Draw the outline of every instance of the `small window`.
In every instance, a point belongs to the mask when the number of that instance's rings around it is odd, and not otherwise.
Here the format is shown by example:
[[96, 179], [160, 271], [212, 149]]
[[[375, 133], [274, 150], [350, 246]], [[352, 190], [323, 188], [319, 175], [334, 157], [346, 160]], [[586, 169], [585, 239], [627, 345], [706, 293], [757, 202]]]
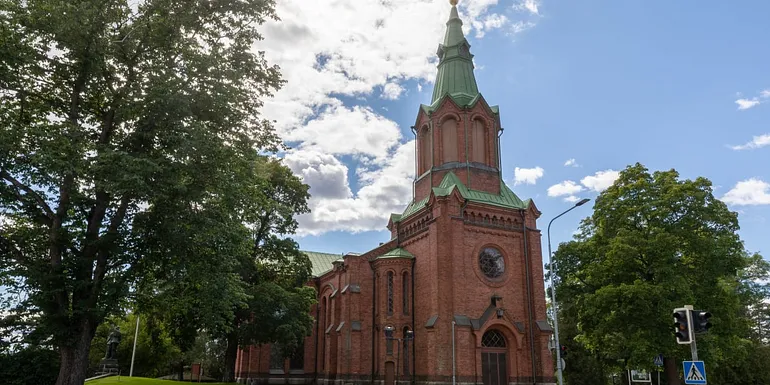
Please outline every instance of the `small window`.
[[394, 291], [394, 272], [388, 272], [387, 279], [387, 311], [388, 315], [392, 315], [394, 308], [394, 297], [393, 299]]
[[402, 276], [402, 286], [403, 308], [403, 314], [408, 315], [409, 313], [409, 276], [405, 271]]

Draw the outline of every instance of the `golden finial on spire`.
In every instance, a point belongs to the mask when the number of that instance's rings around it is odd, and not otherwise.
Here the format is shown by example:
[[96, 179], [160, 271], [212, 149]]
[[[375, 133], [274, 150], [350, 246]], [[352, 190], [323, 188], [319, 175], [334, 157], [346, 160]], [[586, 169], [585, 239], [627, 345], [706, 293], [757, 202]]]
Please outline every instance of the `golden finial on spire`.
[[449, 0], [449, 2], [452, 6], [456, 6], [458, 2], [458, 0]]

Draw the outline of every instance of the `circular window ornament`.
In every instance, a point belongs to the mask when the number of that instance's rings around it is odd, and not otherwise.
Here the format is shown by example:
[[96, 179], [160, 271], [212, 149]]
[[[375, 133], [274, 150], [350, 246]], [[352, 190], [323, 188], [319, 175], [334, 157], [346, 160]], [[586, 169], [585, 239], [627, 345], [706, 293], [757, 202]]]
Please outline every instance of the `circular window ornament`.
[[479, 266], [481, 271], [487, 279], [495, 280], [500, 279], [503, 275], [505, 271], [505, 265], [504, 258], [501, 252], [495, 248], [491, 247], [487, 247], [482, 249], [479, 255]]

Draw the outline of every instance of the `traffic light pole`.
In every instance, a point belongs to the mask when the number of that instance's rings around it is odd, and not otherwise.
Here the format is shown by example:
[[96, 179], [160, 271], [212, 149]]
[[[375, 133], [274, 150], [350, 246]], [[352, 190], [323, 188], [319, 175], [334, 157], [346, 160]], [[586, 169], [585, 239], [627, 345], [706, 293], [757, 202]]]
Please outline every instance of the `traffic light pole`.
[[[694, 361], [698, 361], [698, 357], [696, 339], [696, 334], [694, 330], [692, 330], [691, 337], [691, 343], [690, 343], [692, 359]], [[685, 305], [684, 307], [689, 311], [687, 312], [692, 312], [694, 306], [690, 305]], [[690, 325], [691, 329], [695, 325]]]

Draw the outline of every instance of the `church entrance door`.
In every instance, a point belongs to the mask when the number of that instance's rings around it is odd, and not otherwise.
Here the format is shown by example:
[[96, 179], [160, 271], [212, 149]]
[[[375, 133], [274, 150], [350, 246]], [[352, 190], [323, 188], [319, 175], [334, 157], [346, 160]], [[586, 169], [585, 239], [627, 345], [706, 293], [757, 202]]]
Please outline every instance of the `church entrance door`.
[[385, 385], [394, 385], [395, 381], [395, 366], [393, 362], [391, 361], [387, 361], [385, 367]]
[[506, 352], [506, 342], [504, 336], [498, 330], [490, 330], [485, 333], [482, 338], [482, 348], [481, 352], [482, 366], [482, 379], [484, 385], [506, 385], [508, 382]]

